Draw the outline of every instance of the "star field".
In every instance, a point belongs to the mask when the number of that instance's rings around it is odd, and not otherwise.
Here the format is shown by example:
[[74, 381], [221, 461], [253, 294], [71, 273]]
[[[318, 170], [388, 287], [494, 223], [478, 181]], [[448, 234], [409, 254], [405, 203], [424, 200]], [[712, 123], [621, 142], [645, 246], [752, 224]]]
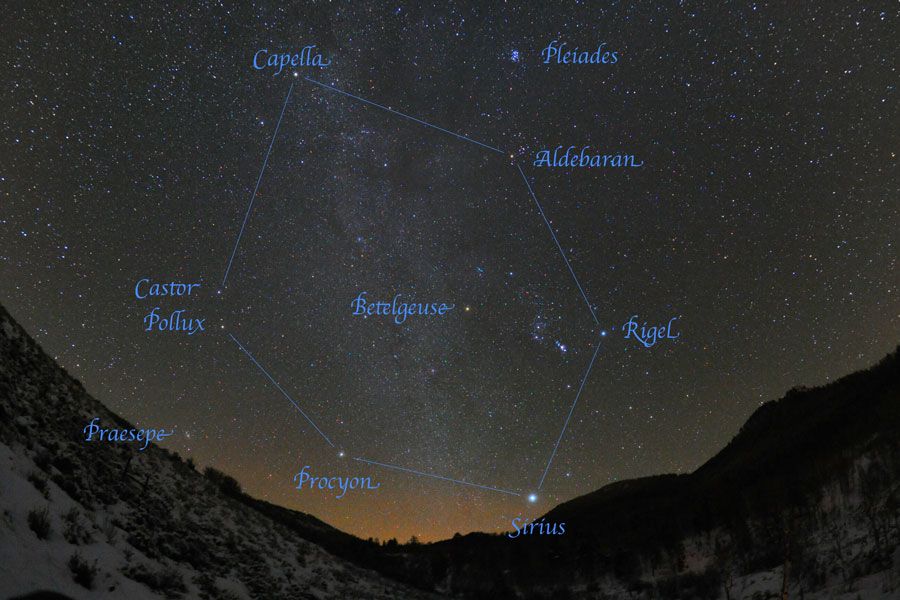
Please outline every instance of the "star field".
[[[256, 3], [233, 9], [207, 3], [164, 11], [145, 6], [21, 7], [11, 10], [2, 47], [0, 138], [0, 300], [49, 352], [107, 406], [136, 424], [179, 427], [166, 447], [231, 474], [254, 496], [306, 512], [362, 537], [440, 539], [458, 532], [507, 530], [512, 516], [533, 516], [615, 480], [694, 469], [730, 440], [753, 410], [794, 386], [820, 384], [881, 359], [899, 339], [897, 138], [896, 6], [886, 2], [854, 7], [702, 4], [474, 8], [380, 3], [303, 6]], [[176, 304], [207, 318], [207, 331], [198, 336], [149, 335], [140, 320], [155, 304], [134, 299], [134, 283], [141, 278], [202, 283], [200, 297]], [[637, 154], [642, 169], [541, 169], [531, 166], [537, 150], [575, 144]], [[351, 317], [350, 302], [363, 290], [373, 297], [456, 303], [446, 318], [404, 322]], [[343, 497], [294, 490], [290, 478], [306, 463], [320, 474], [371, 476], [383, 484], [377, 492]], [[250, 67], [255, 50], [301, 48], [310, 43], [330, 55], [332, 66], [273, 75]], [[588, 48], [604, 41], [622, 56], [616, 65], [545, 66], [539, 52], [553, 39]], [[622, 325], [633, 315], [656, 324], [678, 315], [678, 342], [646, 349], [622, 338]], [[599, 339], [598, 357], [541, 492], [529, 502]], [[359, 457], [521, 492], [516, 497], [354, 463]], [[294, 85], [226, 285], [220, 284], [289, 87]], [[312, 84], [305, 76], [505, 151], [502, 155]], [[336, 445], [331, 448], [236, 347], [227, 334], [236, 336]], [[521, 165], [600, 322], [595, 324], [514, 164]]]

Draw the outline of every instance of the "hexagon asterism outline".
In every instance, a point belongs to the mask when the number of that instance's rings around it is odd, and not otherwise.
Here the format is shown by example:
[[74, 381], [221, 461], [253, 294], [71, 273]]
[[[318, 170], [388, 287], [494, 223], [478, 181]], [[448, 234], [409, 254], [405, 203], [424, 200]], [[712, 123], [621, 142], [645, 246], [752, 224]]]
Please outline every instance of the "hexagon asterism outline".
[[[224, 274], [219, 293], [224, 289], [243, 234], [251, 215], [254, 202], [294, 86], [293, 81], [287, 93], [267, 151]], [[305, 76], [306, 81], [322, 88], [356, 100], [433, 129], [499, 154], [508, 154], [495, 147], [411, 116]], [[518, 163], [513, 163], [521, 176], [535, 205], [566, 265], [569, 272], [589, 310], [595, 324], [599, 327], [599, 320], [559, 240], [524, 171]], [[601, 348], [599, 337], [594, 346], [592, 357], [583, 375], [574, 399], [549, 458], [536, 487], [537, 492], [541, 489], [567, 430], [571, 419]], [[384, 463], [361, 457], [353, 457], [353, 460], [374, 466], [450, 482], [471, 487], [517, 496], [522, 496], [519, 492], [448, 477], [392, 464]], [[234, 335], [228, 333], [230, 338], [240, 350], [309, 423], [332, 448], [336, 446], [328, 437]], [[606, 335], [604, 330], [600, 335]], [[340, 455], [345, 455], [342, 449]]]

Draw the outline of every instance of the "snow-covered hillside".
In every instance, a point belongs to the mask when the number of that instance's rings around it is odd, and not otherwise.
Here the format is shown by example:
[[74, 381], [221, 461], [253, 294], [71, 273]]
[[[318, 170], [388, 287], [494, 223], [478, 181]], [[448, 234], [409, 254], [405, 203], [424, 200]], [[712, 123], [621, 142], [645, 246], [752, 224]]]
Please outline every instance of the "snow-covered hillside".
[[216, 483], [175, 454], [153, 446], [139, 453], [134, 445], [84, 444], [81, 431], [94, 416], [123, 428], [127, 424], [100, 404], [40, 350], [0, 306], [0, 597], [6, 598], [41, 590], [60, 592], [73, 598], [160, 598], [259, 599], [348, 598], [385, 599], [430, 597], [340, 559], [220, 490]]

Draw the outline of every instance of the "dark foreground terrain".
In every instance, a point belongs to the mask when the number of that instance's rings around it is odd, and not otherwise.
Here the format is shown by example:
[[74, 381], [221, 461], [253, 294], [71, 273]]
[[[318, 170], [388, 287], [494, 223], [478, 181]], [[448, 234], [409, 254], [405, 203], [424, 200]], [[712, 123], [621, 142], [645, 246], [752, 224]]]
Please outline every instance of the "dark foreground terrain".
[[81, 430], [92, 417], [127, 426], [49, 358], [0, 306], [0, 598], [255, 598], [268, 600], [310, 598], [430, 598], [440, 596], [476, 598], [782, 598], [900, 598], [900, 357], [896, 351], [876, 366], [820, 388], [791, 390], [784, 398], [762, 405], [728, 446], [693, 473], [619, 482], [554, 508], [545, 518], [567, 524], [567, 535], [510, 541], [504, 536], [472, 534], [429, 545], [382, 546], [347, 535], [312, 517], [247, 497], [228, 475], [211, 470], [199, 473], [191, 461], [155, 446], [139, 453], [134, 446], [83, 444]]

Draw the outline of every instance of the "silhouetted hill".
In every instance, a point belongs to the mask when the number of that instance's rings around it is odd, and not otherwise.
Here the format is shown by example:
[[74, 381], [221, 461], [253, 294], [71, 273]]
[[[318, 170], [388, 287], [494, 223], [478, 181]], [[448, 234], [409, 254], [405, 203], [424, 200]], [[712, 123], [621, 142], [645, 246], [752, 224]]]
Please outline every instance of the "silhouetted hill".
[[[415, 569], [430, 573], [436, 585], [477, 597], [600, 597], [592, 594], [627, 595], [634, 597], [724, 597], [727, 582], [734, 586], [755, 574], [780, 588], [785, 562], [795, 565], [787, 580], [792, 590], [818, 591], [828, 599], [877, 572], [880, 586], [900, 595], [900, 356], [895, 351], [875, 366], [821, 387], [792, 389], [783, 398], [761, 405], [726, 447], [691, 474], [657, 476], [618, 482], [555, 507], [543, 517], [548, 522], [566, 522], [565, 536], [540, 536], [510, 540], [502, 536], [472, 535], [420, 548]], [[747, 583], [745, 591], [771, 593]], [[860, 597], [883, 597], [870, 590]], [[730, 597], [741, 597], [736, 590], [729, 590]]]
[[600, 511], [633, 514], [648, 508], [668, 514], [666, 519], [647, 519], [654, 529], [674, 525], [684, 534], [696, 529], [715, 527], [732, 518], [754, 518], [801, 504], [837, 473], [845, 471], [858, 456], [876, 450], [895, 452], [900, 435], [900, 357], [894, 352], [872, 368], [850, 375], [823, 387], [791, 390], [782, 399], [766, 403], [753, 413], [735, 438], [722, 450], [693, 473], [680, 476], [660, 476], [616, 483], [558, 506], [547, 514], [548, 518], [570, 520], [589, 530], [602, 530], [621, 540], [618, 529], [610, 530], [608, 523], [598, 527], [593, 519], [583, 517]]

